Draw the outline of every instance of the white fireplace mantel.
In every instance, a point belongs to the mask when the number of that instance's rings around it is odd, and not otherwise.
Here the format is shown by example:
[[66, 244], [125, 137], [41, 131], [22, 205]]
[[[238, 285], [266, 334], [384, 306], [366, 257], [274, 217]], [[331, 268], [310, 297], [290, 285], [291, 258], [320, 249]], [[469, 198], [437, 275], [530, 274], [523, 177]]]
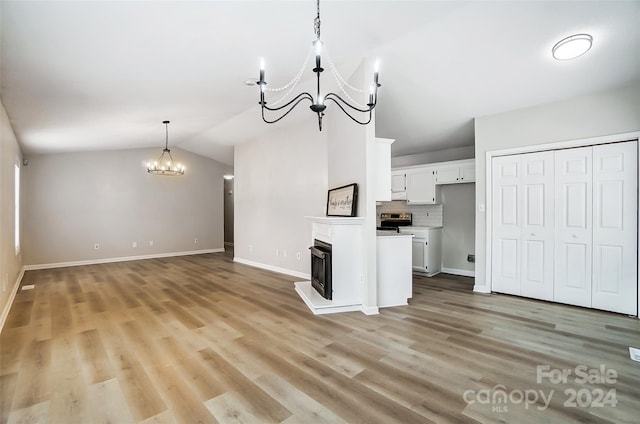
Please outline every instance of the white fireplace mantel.
[[306, 217], [312, 224], [311, 243], [315, 239], [332, 244], [332, 286], [333, 292], [331, 301], [323, 298], [312, 288], [309, 280], [295, 283], [296, 290], [303, 300], [314, 314], [323, 314], [362, 310], [362, 304], [362, 233], [362, 229], [365, 219], [360, 217], [314, 217], [308, 216]]

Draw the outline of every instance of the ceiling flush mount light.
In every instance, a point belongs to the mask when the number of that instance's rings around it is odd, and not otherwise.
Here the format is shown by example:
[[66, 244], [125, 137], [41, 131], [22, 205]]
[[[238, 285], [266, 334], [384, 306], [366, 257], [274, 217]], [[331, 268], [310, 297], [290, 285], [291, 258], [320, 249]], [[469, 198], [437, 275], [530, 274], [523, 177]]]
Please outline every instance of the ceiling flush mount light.
[[[317, 15], [314, 21], [314, 31], [316, 38], [300, 70], [292, 80], [282, 87], [273, 89], [267, 88], [267, 83], [265, 79], [265, 70], [264, 61], [261, 59], [259, 78], [257, 82], [260, 92], [260, 100], [262, 119], [267, 123], [276, 123], [292, 111], [297, 105], [306, 100], [311, 101], [310, 109], [317, 114], [319, 130], [322, 131], [322, 118], [328, 102], [333, 102], [348, 116], [358, 124], [365, 125], [371, 122], [373, 110], [377, 103], [377, 93], [380, 86], [378, 82], [378, 66], [376, 62], [373, 80], [369, 90], [358, 89], [348, 84], [338, 72], [325, 49], [324, 56], [327, 61], [329, 69], [335, 78], [338, 86], [350, 103], [335, 93], [331, 92], [323, 95], [320, 86], [320, 77], [324, 69], [321, 65], [324, 46], [320, 38], [320, 17], [319, 0], [317, 0]], [[276, 106], [285, 100], [293, 90], [301, 78], [303, 72], [313, 51], [315, 55], [315, 66], [312, 71], [316, 74], [317, 88], [315, 97], [308, 92], [302, 92], [281, 106]], [[358, 103], [347, 93], [346, 88], [358, 93], [368, 93], [368, 103], [364, 105]], [[272, 102], [268, 107], [265, 99], [265, 92], [281, 92], [285, 92], [281, 98]], [[269, 120], [265, 115], [265, 111], [270, 112], [277, 112], [276, 117]], [[361, 119], [356, 118], [353, 114], [361, 114]]]
[[565, 38], [556, 43], [552, 49], [553, 57], [558, 60], [570, 60], [583, 55], [591, 48], [593, 40], [592, 36], [588, 34], [576, 34]]
[[147, 163], [147, 172], [151, 174], [160, 175], [166, 175], [173, 176], [184, 175], [185, 167], [179, 163], [175, 163], [168, 148], [168, 125], [171, 121], [162, 121], [166, 129], [166, 136], [165, 147], [157, 161]]

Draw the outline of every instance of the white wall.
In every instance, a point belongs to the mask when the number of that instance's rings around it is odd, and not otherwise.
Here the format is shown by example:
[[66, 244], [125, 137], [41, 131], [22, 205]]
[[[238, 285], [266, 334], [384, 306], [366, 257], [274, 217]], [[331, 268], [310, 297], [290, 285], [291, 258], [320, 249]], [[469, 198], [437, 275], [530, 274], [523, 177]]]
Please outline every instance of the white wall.
[[[23, 168], [24, 241], [25, 265], [35, 265], [82, 261], [94, 261], [115, 258], [217, 249], [223, 248], [223, 174], [230, 171], [229, 167], [207, 158], [176, 148], [172, 149], [173, 158], [188, 166], [184, 176], [176, 177], [151, 175], [146, 172], [145, 161], [158, 157], [160, 148], [59, 154], [30, 156], [28, 166]], [[93, 249], [96, 242], [101, 246], [98, 250]], [[132, 247], [132, 242], [137, 242], [137, 247]], [[148, 245], [151, 239], [155, 246]]]
[[[377, 181], [375, 127], [375, 114], [373, 115], [371, 123], [367, 125], [360, 125], [354, 122], [332, 103], [328, 103], [327, 113], [324, 119], [328, 121], [327, 126], [329, 135], [328, 140], [328, 177], [329, 189], [352, 183], [358, 183], [358, 193], [357, 216], [364, 219], [362, 238], [363, 268], [362, 272], [363, 286], [362, 290], [363, 312], [368, 313], [377, 313], [376, 234], [376, 210], [374, 181]], [[347, 82], [356, 87], [365, 87], [370, 84], [373, 73], [366, 60], [362, 60]], [[358, 99], [363, 103], [366, 99]]]
[[[308, 113], [308, 119], [292, 122], [283, 121], [272, 125], [256, 123], [265, 127], [265, 134], [258, 139], [236, 146], [234, 150], [235, 197], [234, 242], [234, 255], [236, 260], [290, 271], [300, 274], [310, 275], [310, 256], [308, 248], [311, 244], [311, 224], [304, 216], [325, 216], [327, 189], [327, 152], [326, 131], [319, 132], [314, 115], [307, 110], [301, 110], [296, 113]], [[299, 251], [301, 258], [295, 258]]]
[[476, 151], [476, 273], [476, 291], [487, 291], [486, 281], [485, 248], [487, 238], [485, 213], [479, 211], [479, 204], [486, 204], [486, 153], [495, 150], [579, 139], [636, 131], [640, 130], [640, 80], [636, 80], [628, 85], [612, 90], [552, 103], [475, 119]]
[[467, 262], [467, 254], [475, 254], [475, 185], [470, 183], [463, 184], [449, 184], [440, 186], [441, 194], [443, 224], [442, 237], [442, 267], [445, 272], [459, 271], [465, 275], [464, 272], [473, 273], [475, 269], [474, 263]]
[[[22, 165], [22, 153], [3, 105], [0, 102], [0, 285], [0, 330], [9, 310], [11, 296], [16, 291], [19, 284], [18, 278], [21, 274], [23, 257], [22, 253], [16, 254], [15, 247], [15, 217], [14, 212], [15, 188], [14, 169], [16, 163]], [[24, 252], [24, 245], [20, 251]], [[24, 224], [20, 227], [25, 228]]]

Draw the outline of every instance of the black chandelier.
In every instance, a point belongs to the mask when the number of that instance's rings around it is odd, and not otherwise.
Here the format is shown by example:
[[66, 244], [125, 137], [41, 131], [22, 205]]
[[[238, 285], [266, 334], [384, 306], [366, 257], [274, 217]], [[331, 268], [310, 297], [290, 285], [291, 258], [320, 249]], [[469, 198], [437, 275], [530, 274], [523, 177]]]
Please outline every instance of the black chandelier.
[[179, 176], [184, 174], [185, 170], [185, 166], [179, 163], [175, 163], [168, 147], [168, 124], [171, 122], [167, 120], [163, 122], [166, 130], [165, 147], [157, 161], [147, 163], [147, 172], [151, 174], [158, 175]]
[[[361, 105], [352, 99], [346, 90], [347, 88], [359, 93], [366, 93], [367, 90], [358, 89], [350, 85], [341, 77], [325, 50], [325, 57], [341, 91], [352, 102], [350, 103], [336, 93], [331, 92], [325, 95], [321, 95], [320, 76], [324, 69], [321, 65], [321, 57], [323, 45], [320, 39], [320, 13], [319, 0], [317, 0], [317, 15], [314, 21], [314, 31], [316, 38], [302, 67], [296, 76], [289, 83], [282, 87], [274, 89], [267, 89], [267, 83], [265, 79], [265, 70], [264, 61], [261, 60], [258, 84], [260, 92], [260, 102], [263, 121], [270, 124], [279, 121], [287, 115], [299, 104], [308, 99], [311, 103], [310, 109], [317, 114], [319, 130], [322, 131], [322, 118], [328, 102], [333, 102], [350, 118], [358, 124], [365, 125], [371, 122], [373, 110], [377, 103], [377, 93], [380, 86], [378, 82], [378, 64], [375, 65], [373, 82], [370, 87], [367, 105]], [[308, 92], [302, 92], [281, 106], [275, 106], [285, 100], [293, 90], [299, 81], [311, 55], [311, 51], [315, 51], [315, 67], [312, 72], [316, 73], [317, 83], [316, 98]], [[276, 92], [288, 90], [279, 100], [273, 102], [270, 108], [265, 100], [265, 91]], [[280, 112], [280, 116], [270, 120], [265, 115], [265, 110], [271, 112]], [[351, 114], [356, 113], [361, 114], [368, 114], [368, 119], [365, 115], [361, 120]]]

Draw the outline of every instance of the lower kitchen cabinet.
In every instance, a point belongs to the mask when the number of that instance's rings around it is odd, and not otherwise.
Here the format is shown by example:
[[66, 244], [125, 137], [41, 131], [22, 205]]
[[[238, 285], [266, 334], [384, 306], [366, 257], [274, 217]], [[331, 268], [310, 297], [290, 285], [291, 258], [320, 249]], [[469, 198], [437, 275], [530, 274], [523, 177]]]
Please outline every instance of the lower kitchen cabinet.
[[401, 227], [400, 232], [406, 234], [413, 234], [412, 247], [412, 268], [415, 273], [419, 273], [428, 276], [432, 276], [441, 272], [442, 233], [442, 227]]

